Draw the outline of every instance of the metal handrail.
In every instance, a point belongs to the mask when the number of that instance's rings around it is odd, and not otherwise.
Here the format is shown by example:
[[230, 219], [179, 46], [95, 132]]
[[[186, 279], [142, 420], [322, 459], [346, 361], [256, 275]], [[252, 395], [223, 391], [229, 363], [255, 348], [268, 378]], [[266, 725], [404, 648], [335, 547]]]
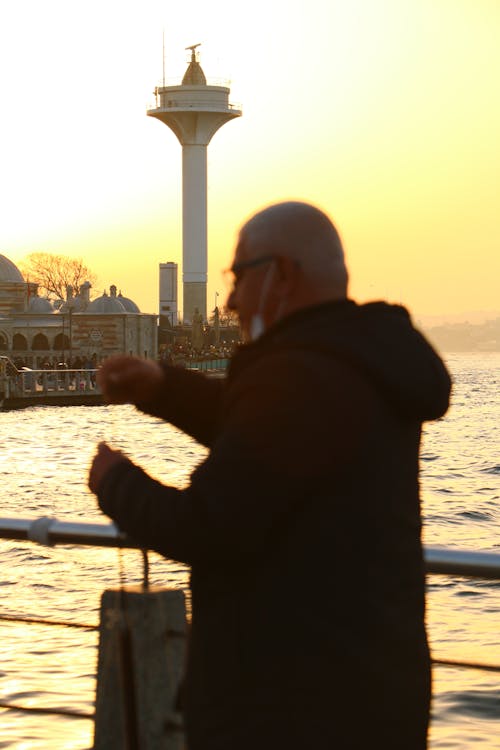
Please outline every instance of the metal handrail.
[[34, 396], [41, 397], [53, 392], [77, 394], [86, 393], [100, 394], [100, 389], [96, 381], [96, 368], [88, 369], [83, 367], [72, 369], [33, 369], [19, 370], [15, 373], [4, 374], [0, 379], [0, 390], [5, 398], [22, 398], [28, 396]]
[[[114, 524], [104, 524], [65, 522], [52, 518], [43, 517], [36, 519], [0, 518], [0, 538], [35, 541], [52, 546], [58, 544], [79, 544], [91, 546], [130, 548], [137, 549], [141, 546], [123, 532]], [[467, 551], [466, 550], [424, 545], [424, 560], [427, 573], [453, 575], [494, 580], [500, 580], [500, 553]]]
[[43, 517], [35, 519], [0, 518], [0, 538], [15, 540], [27, 540], [53, 546], [57, 544], [80, 544], [88, 546], [130, 548], [136, 549], [141, 546], [136, 543], [114, 524], [99, 524], [79, 522], [65, 522], [59, 521], [55, 518]]
[[443, 574], [470, 577], [477, 577], [492, 580], [500, 580], [500, 553], [468, 551], [457, 549], [434, 546], [424, 546], [424, 560], [427, 572], [435, 574]]
[[[49, 545], [63, 544], [126, 548], [136, 549], [140, 546], [114, 524], [100, 524], [80, 522], [63, 522], [51, 517], [41, 517], [36, 519], [0, 518], [0, 538], [11, 540], [24, 540]], [[500, 554], [494, 553], [476, 552], [425, 545], [424, 550], [424, 562], [427, 573], [453, 575], [496, 580], [500, 580]], [[0, 708], [30, 713], [38, 713], [50, 715], [62, 715], [80, 719], [95, 720], [95, 713], [76, 711], [67, 709], [26, 706], [0, 700]], [[500, 665], [437, 658], [433, 656], [432, 660], [434, 664], [456, 668], [470, 668], [500, 673]], [[45, 621], [35, 618], [22, 618], [6, 615], [0, 619], [39, 623], [45, 625], [57, 625], [95, 629], [95, 626], [73, 623]], [[147, 552], [143, 551], [147, 564]]]

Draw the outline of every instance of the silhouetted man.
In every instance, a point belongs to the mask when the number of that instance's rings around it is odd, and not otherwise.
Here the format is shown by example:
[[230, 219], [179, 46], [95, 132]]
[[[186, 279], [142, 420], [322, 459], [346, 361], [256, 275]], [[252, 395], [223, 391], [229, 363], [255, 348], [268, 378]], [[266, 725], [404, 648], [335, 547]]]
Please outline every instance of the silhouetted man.
[[144, 360], [118, 356], [103, 363], [99, 382], [109, 402], [132, 402], [145, 412], [167, 419], [209, 448], [209, 455], [193, 473], [189, 486], [182, 490], [162, 485], [105, 443], [100, 445], [90, 472], [90, 485], [103, 511], [142, 544], [192, 566], [192, 626], [188, 672], [186, 720], [189, 750], [367, 750], [421, 750], [426, 747], [430, 694], [429, 658], [424, 621], [424, 585], [418, 481], [419, 445], [422, 422], [443, 416], [448, 406], [450, 380], [442, 361], [413, 325], [405, 309], [382, 302], [360, 305], [347, 297], [347, 275], [341, 241], [328, 216], [307, 203], [291, 202], [271, 206], [251, 217], [240, 233], [231, 270], [233, 282], [227, 305], [237, 312], [247, 342], [234, 356], [225, 381]]

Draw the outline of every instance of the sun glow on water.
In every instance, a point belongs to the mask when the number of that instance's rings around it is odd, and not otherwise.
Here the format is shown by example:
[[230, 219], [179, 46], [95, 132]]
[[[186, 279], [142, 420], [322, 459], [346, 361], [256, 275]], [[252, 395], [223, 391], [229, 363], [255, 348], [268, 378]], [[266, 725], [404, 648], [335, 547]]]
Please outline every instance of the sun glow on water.
[[[98, 440], [107, 439], [160, 479], [180, 487], [187, 483], [191, 472], [207, 452], [174, 428], [127, 407], [47, 407], [2, 413], [0, 424], [0, 469], [4, 480], [3, 516], [29, 518], [52, 514], [60, 520], [105, 522], [85, 484], [89, 462]], [[445, 418], [425, 427], [422, 448], [422, 491], [425, 543], [497, 551], [500, 532], [500, 469], [498, 449], [500, 355], [449, 355], [448, 363], [455, 379], [452, 406]], [[80, 547], [55, 547], [50, 549], [27, 543], [2, 542], [4, 566], [1, 590], [2, 614], [97, 624], [101, 591], [119, 587], [123, 576], [127, 585], [141, 584], [143, 573], [140, 552]], [[26, 704], [69, 707], [90, 712], [94, 698], [97, 637], [95, 632], [0, 621], [0, 698]], [[436, 576], [429, 577], [427, 614], [434, 657], [497, 664], [500, 645], [498, 634], [499, 588], [494, 583]], [[434, 712], [430, 748], [437, 749], [450, 743], [458, 750], [469, 750], [481, 743], [490, 749], [498, 734], [498, 674], [441, 667], [434, 669]], [[92, 722], [73, 719], [57, 719], [2, 712], [2, 738], [15, 750], [25, 747], [35, 750], [82, 749], [91, 745]], [[151, 584], [187, 590], [188, 569], [151, 553]]]

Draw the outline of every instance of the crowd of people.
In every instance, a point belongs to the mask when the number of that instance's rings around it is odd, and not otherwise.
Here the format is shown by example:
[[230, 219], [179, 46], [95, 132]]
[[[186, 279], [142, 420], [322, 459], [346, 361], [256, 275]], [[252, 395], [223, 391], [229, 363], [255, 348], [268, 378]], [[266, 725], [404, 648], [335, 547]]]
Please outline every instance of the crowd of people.
[[194, 348], [191, 343], [187, 342], [160, 347], [159, 360], [168, 364], [175, 364], [181, 366], [188, 363], [208, 361], [227, 360], [233, 355], [238, 345], [238, 342], [226, 343], [222, 343], [218, 346], [212, 345], [208, 345], [199, 350]]

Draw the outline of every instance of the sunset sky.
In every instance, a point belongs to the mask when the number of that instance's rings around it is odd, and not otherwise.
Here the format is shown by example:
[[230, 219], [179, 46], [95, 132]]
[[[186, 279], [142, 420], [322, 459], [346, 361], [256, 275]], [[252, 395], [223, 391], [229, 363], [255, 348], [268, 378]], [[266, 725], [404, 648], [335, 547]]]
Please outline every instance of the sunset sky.
[[184, 47], [200, 42], [200, 62], [208, 79], [230, 79], [230, 102], [241, 104], [244, 116], [225, 125], [215, 136], [208, 150], [209, 310], [217, 293], [225, 295], [221, 272], [229, 263], [237, 229], [249, 214], [272, 201], [299, 199], [313, 202], [330, 213], [344, 240], [351, 277], [351, 296], [361, 301], [380, 297], [407, 304], [416, 316], [500, 311], [500, 5], [498, 0], [259, 0], [241, 5], [231, 0], [176, 2], [153, 0], [132, 1], [0, 0], [0, 252], [18, 264], [31, 251], [45, 251], [83, 258], [99, 278], [96, 295], [114, 283], [145, 312], [158, 312], [158, 263], [182, 260], [181, 191], [181, 147], [171, 130], [145, 113], [162, 76], [164, 33], [166, 83], [180, 82], [190, 56]]

